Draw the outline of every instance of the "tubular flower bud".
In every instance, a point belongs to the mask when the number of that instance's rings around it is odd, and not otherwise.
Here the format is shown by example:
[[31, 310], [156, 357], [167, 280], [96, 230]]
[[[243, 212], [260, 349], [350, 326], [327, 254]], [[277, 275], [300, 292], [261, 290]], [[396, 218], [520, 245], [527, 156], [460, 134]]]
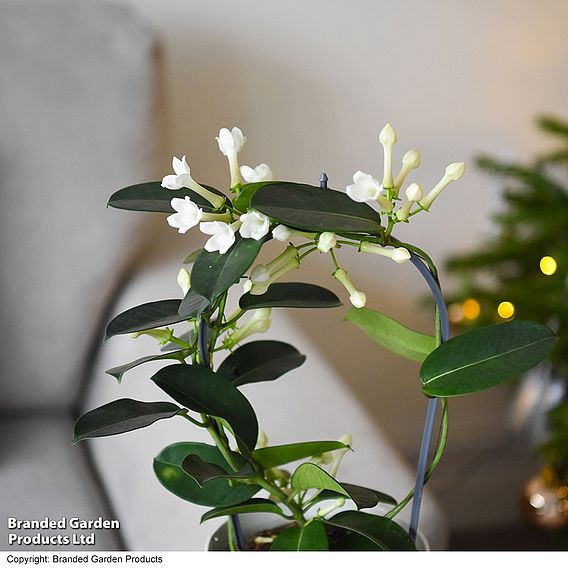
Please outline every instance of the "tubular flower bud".
[[387, 123], [380, 133], [379, 138], [380, 143], [383, 145], [384, 153], [384, 174], [382, 184], [383, 188], [393, 188], [394, 184], [392, 172], [392, 153], [393, 147], [397, 140], [396, 133], [390, 123]]
[[284, 225], [280, 224], [272, 231], [273, 238], [281, 242], [289, 242], [292, 238], [297, 237], [303, 237], [312, 240], [316, 238], [316, 233], [312, 233], [294, 230]]
[[294, 247], [290, 247], [294, 249], [294, 256], [278, 267], [278, 265], [271, 265], [271, 263], [264, 268], [270, 268], [270, 276], [265, 282], [255, 282], [253, 279], [253, 285], [250, 291], [250, 295], [260, 295], [265, 293], [273, 282], [277, 280], [290, 270], [298, 268], [300, 264], [300, 262]]
[[329, 471], [330, 475], [335, 477], [339, 469], [341, 462], [343, 458], [346, 453], [352, 445], [352, 439], [351, 435], [343, 435], [338, 441], [350, 447], [333, 451], [334, 455]]
[[357, 290], [351, 281], [346, 270], [339, 268], [332, 274], [346, 289], [350, 296], [349, 298], [353, 306], [357, 308], [361, 308], [365, 306], [366, 302], [366, 294], [363, 292]]
[[415, 169], [421, 164], [421, 158], [420, 153], [417, 149], [412, 149], [405, 154], [402, 159], [402, 167], [398, 175], [395, 180], [394, 184], [398, 191], [401, 187], [411, 170]]
[[318, 239], [317, 247], [320, 252], [327, 253], [336, 246], [337, 242], [335, 233], [327, 231], [321, 234]]
[[188, 292], [190, 288], [190, 274], [185, 268], [181, 268], [178, 273], [177, 278], [177, 282], [182, 291], [185, 297]]
[[380, 245], [367, 242], [362, 242], [359, 250], [364, 253], [371, 253], [381, 255], [390, 258], [395, 262], [399, 264], [408, 261], [410, 258], [410, 253], [405, 247], [389, 248], [383, 247]]
[[405, 192], [407, 199], [402, 205], [397, 212], [397, 218], [401, 221], [407, 221], [409, 217], [411, 208], [414, 203], [420, 201], [423, 197], [424, 193], [423, 188], [419, 184], [413, 183], [407, 188]]
[[233, 187], [241, 182], [240, 172], [237, 157], [238, 154], [243, 147], [247, 140], [238, 127], [233, 127], [232, 130], [225, 128], [221, 128], [218, 137], [216, 137], [220, 151], [226, 156], [229, 162], [231, 181], [231, 187]]
[[446, 187], [451, 183], [458, 180], [463, 176], [465, 169], [465, 164], [462, 162], [456, 162], [448, 165], [442, 178], [430, 192], [419, 202], [421, 207], [428, 211], [432, 204], [445, 187]]
[[262, 308], [255, 310], [252, 316], [241, 328], [237, 328], [231, 335], [227, 337], [224, 343], [226, 348], [231, 348], [251, 335], [257, 333], [264, 333], [270, 328], [271, 322], [271, 308]]
[[185, 154], [181, 160], [174, 156], [172, 160], [172, 167], [175, 173], [172, 175], [168, 175], [163, 178], [161, 186], [171, 190], [177, 190], [185, 187], [190, 189], [208, 201], [215, 209], [219, 209], [225, 201], [225, 197], [216, 194], [211, 192], [197, 183], [191, 176], [191, 172], [186, 160]]

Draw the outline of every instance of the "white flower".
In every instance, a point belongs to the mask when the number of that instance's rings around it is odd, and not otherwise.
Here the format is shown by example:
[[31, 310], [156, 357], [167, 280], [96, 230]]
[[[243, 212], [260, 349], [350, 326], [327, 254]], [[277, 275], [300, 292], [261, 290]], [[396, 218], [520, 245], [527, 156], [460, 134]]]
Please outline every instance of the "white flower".
[[357, 171], [353, 176], [354, 184], [347, 186], [346, 191], [347, 195], [353, 200], [357, 202], [371, 202], [376, 201], [383, 192], [383, 187], [374, 177], [361, 171]]
[[213, 252], [217, 251], [221, 254], [225, 254], [233, 244], [235, 241], [235, 236], [236, 228], [227, 223], [216, 221], [206, 222], [200, 224], [200, 230], [207, 235], [213, 235], [207, 241], [204, 247], [208, 252]]
[[332, 232], [323, 232], [319, 237], [317, 247], [319, 251], [326, 253], [335, 247], [337, 243], [336, 235]]
[[447, 187], [451, 182], [457, 181], [464, 175], [465, 165], [463, 162], [456, 162], [448, 165], [442, 178], [430, 192], [420, 201], [420, 206], [427, 211], [431, 206], [433, 202], [446, 186]]
[[194, 183], [195, 183], [191, 176], [191, 172], [186, 160], [186, 156], [184, 155], [181, 160], [174, 156], [172, 160], [172, 166], [175, 174], [165, 176], [162, 181], [161, 185], [167, 189], [176, 190], [180, 189], [183, 187], [191, 188]]
[[289, 228], [281, 224], [274, 228], [272, 232], [273, 238], [279, 241], [284, 242], [288, 242], [294, 232]]
[[260, 212], [251, 210], [240, 217], [241, 225], [239, 231], [244, 238], [252, 238], [255, 240], [259, 240], [269, 233], [270, 226], [270, 221], [268, 217]]
[[185, 268], [181, 268], [178, 273], [177, 282], [182, 291], [185, 297], [188, 292], [190, 288], [190, 274]]
[[239, 167], [237, 157], [238, 152], [242, 149], [246, 141], [246, 138], [238, 127], [233, 127], [231, 131], [226, 128], [221, 128], [218, 137], [216, 137], [220, 151], [228, 158], [231, 178], [231, 187], [233, 187], [241, 182]]
[[198, 184], [191, 176], [191, 172], [186, 160], [185, 154], [180, 161], [175, 155], [172, 160], [172, 164], [175, 174], [165, 176], [162, 181], [161, 186], [171, 190], [178, 190], [184, 187], [192, 190], [211, 203], [214, 208], [218, 209], [223, 205], [225, 198], [210, 191]]
[[364, 253], [371, 253], [381, 255], [390, 258], [395, 262], [400, 264], [409, 260], [411, 256], [408, 250], [404, 247], [390, 248], [386, 248], [379, 245], [367, 242], [362, 242], [359, 250]]
[[270, 168], [267, 164], [263, 163], [254, 168], [244, 165], [240, 167], [240, 172], [242, 177], [246, 183], [252, 183], [266, 181], [273, 181], [273, 174]]
[[402, 167], [394, 183], [396, 188], [398, 189], [401, 187], [411, 170], [416, 168], [420, 165], [421, 159], [420, 153], [417, 149], [412, 149], [405, 153], [402, 159]]
[[414, 203], [420, 201], [423, 197], [424, 193], [423, 188], [420, 184], [412, 183], [405, 191], [407, 201], [403, 203], [397, 212], [397, 218], [402, 221], [407, 221], [409, 217], [411, 208]]
[[387, 123], [380, 133], [379, 138], [380, 143], [383, 145], [384, 153], [384, 173], [382, 185], [386, 188], [393, 188], [394, 184], [392, 172], [392, 153], [393, 145], [396, 143], [397, 139], [396, 133], [391, 125]]
[[197, 225], [202, 218], [203, 212], [187, 195], [184, 199], [174, 198], [171, 201], [171, 206], [177, 212], [167, 217], [167, 221], [170, 226], [174, 228], [177, 228], [179, 233], [186, 233], [191, 228]]
[[216, 139], [220, 150], [224, 155], [228, 157], [239, 152], [243, 147], [246, 142], [246, 138], [238, 127], [233, 127], [232, 130], [225, 128], [220, 128], [219, 135]]
[[366, 302], [366, 294], [363, 292], [357, 290], [351, 281], [346, 270], [339, 268], [332, 274], [346, 289], [350, 296], [349, 298], [353, 306], [357, 308], [361, 308], [365, 306]]

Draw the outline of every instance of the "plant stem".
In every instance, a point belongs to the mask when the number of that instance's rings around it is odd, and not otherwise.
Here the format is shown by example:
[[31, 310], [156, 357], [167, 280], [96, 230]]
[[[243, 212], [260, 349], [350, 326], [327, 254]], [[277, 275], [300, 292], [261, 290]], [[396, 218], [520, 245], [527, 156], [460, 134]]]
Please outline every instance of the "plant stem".
[[199, 421], [188, 415], [188, 411], [187, 409], [183, 409], [182, 411], [178, 413], [178, 414], [186, 419], [195, 425], [202, 428], [206, 428], [205, 424]]
[[221, 435], [215, 426], [207, 419], [207, 429], [212, 438], [226, 461], [235, 472], [239, 471], [240, 467], [224, 438]]
[[293, 500], [289, 502], [288, 495], [262, 477], [255, 480], [257, 484], [268, 492], [280, 502], [286, 505], [294, 517], [297, 523], [302, 526], [306, 523], [301, 509]]

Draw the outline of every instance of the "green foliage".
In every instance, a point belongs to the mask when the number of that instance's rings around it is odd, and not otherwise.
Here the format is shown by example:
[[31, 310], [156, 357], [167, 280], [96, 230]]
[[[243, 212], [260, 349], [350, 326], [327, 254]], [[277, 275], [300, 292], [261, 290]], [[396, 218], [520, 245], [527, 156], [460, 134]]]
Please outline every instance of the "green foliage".
[[278, 341], [254, 341], [239, 348], [230, 354], [219, 367], [217, 372], [224, 376], [237, 387], [245, 384], [275, 380], [287, 372], [296, 368], [303, 364], [306, 357], [298, 352], [292, 345]]
[[[233, 486], [227, 479], [218, 479], [201, 486], [182, 469], [181, 465], [185, 457], [189, 454], [197, 455], [207, 462], [218, 465], [228, 473], [232, 470], [217, 447], [195, 442], [180, 442], [166, 446], [154, 460], [154, 471], [161, 484], [169, 491], [178, 497], [195, 504], [213, 507], [231, 506], [245, 501], [249, 499], [261, 489], [257, 486], [240, 484]], [[242, 467], [246, 463], [242, 456], [233, 451], [232, 456]]]
[[281, 532], [272, 544], [271, 551], [329, 551], [329, 545], [325, 527], [321, 521], [315, 519], [300, 527], [290, 527]]
[[222, 376], [204, 367], [185, 365], [170, 365], [158, 371], [151, 379], [154, 383], [175, 400], [184, 406], [196, 412], [224, 419], [231, 427], [241, 451], [247, 455], [254, 449], [258, 435], [258, 423], [254, 410], [246, 398], [235, 386]]
[[436, 342], [434, 337], [411, 330], [384, 314], [367, 308], [350, 308], [346, 314], [344, 319], [355, 324], [373, 340], [389, 350], [410, 360], [421, 362], [436, 348]]
[[259, 513], [261, 512], [275, 514], [286, 517], [280, 507], [271, 500], [260, 498], [253, 498], [236, 505], [222, 507], [218, 507], [207, 512], [201, 517], [201, 523], [202, 523], [208, 520], [224, 516], [252, 513]]
[[195, 292], [193, 289], [190, 289], [181, 302], [178, 309], [178, 314], [186, 319], [196, 319], [204, 312], [208, 310], [210, 303], [208, 299]]
[[345, 193], [328, 189], [324, 190], [320, 188], [304, 184], [286, 183], [280, 183], [263, 187], [256, 192], [252, 198], [251, 203], [252, 207], [282, 224], [299, 229], [318, 232], [330, 231], [338, 233], [367, 233], [376, 234], [381, 231], [381, 218], [379, 214], [365, 203], [358, 203], [350, 199]]
[[181, 409], [174, 404], [167, 402], [143, 402], [130, 399], [118, 399], [84, 414], [75, 422], [73, 444], [87, 438], [110, 436], [146, 427], [159, 420], [170, 418], [179, 413]]
[[264, 294], [260, 295], [253, 295], [249, 293], [244, 294], [240, 299], [239, 304], [241, 308], [246, 310], [269, 307], [302, 308], [330, 308], [342, 306], [340, 299], [332, 292], [320, 286], [306, 283], [277, 282], [272, 284]]
[[261, 465], [264, 469], [268, 469], [317, 455], [335, 450], [349, 448], [344, 444], [337, 441], [318, 441], [314, 442], [304, 442], [267, 447], [258, 449], [253, 452], [253, 459]]
[[424, 392], [430, 396], [448, 397], [463, 395], [487, 389], [517, 377], [531, 369], [544, 360], [552, 351], [556, 343], [556, 336], [545, 326], [534, 322], [520, 321], [512, 321], [501, 324], [479, 328], [455, 337], [444, 343], [431, 353], [423, 363], [420, 374]]

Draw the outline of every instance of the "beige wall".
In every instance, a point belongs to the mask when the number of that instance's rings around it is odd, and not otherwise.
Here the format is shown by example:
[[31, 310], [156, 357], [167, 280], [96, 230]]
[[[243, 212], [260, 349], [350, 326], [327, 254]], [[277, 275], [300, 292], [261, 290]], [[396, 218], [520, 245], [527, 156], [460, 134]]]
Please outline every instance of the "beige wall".
[[[421, 215], [409, 227], [400, 227], [399, 236], [428, 250], [441, 263], [448, 253], [474, 246], [490, 229], [489, 217], [499, 204], [496, 184], [475, 171], [472, 160], [479, 150], [522, 159], [544, 143], [533, 131], [532, 116], [543, 111], [568, 115], [567, 35], [568, 3], [564, 1], [371, 1], [289, 0], [285, 2], [255, 1], [133, 0], [160, 35], [163, 46], [163, 85], [166, 132], [163, 161], [166, 171], [170, 155], [187, 153], [196, 178], [222, 188], [228, 178], [224, 159], [218, 152], [214, 138], [220, 126], [240, 125], [249, 140], [241, 159], [246, 163], [269, 162], [278, 178], [316, 182], [323, 168], [329, 173], [332, 188], [343, 189], [356, 169], [381, 175], [378, 130], [389, 120], [399, 133], [397, 160], [410, 146], [421, 149], [424, 162], [414, 179], [428, 186], [436, 181], [449, 161], [465, 160], [469, 168], [464, 179], [439, 200], [430, 215]], [[298, 321], [321, 340], [322, 349], [401, 449], [414, 453], [424, 404], [416, 382], [417, 367], [376, 349], [335, 313], [298, 315]], [[371, 305], [422, 329], [428, 329], [428, 315], [415, 306], [424, 286], [411, 267], [391, 264], [387, 260], [349, 257], [345, 262], [359, 287], [367, 291]], [[505, 390], [458, 401], [453, 406], [453, 444], [485, 446], [505, 437], [506, 417], [500, 412], [510, 394]], [[326, 258], [318, 258], [302, 271], [316, 281], [331, 283], [326, 274], [332, 270]]]

